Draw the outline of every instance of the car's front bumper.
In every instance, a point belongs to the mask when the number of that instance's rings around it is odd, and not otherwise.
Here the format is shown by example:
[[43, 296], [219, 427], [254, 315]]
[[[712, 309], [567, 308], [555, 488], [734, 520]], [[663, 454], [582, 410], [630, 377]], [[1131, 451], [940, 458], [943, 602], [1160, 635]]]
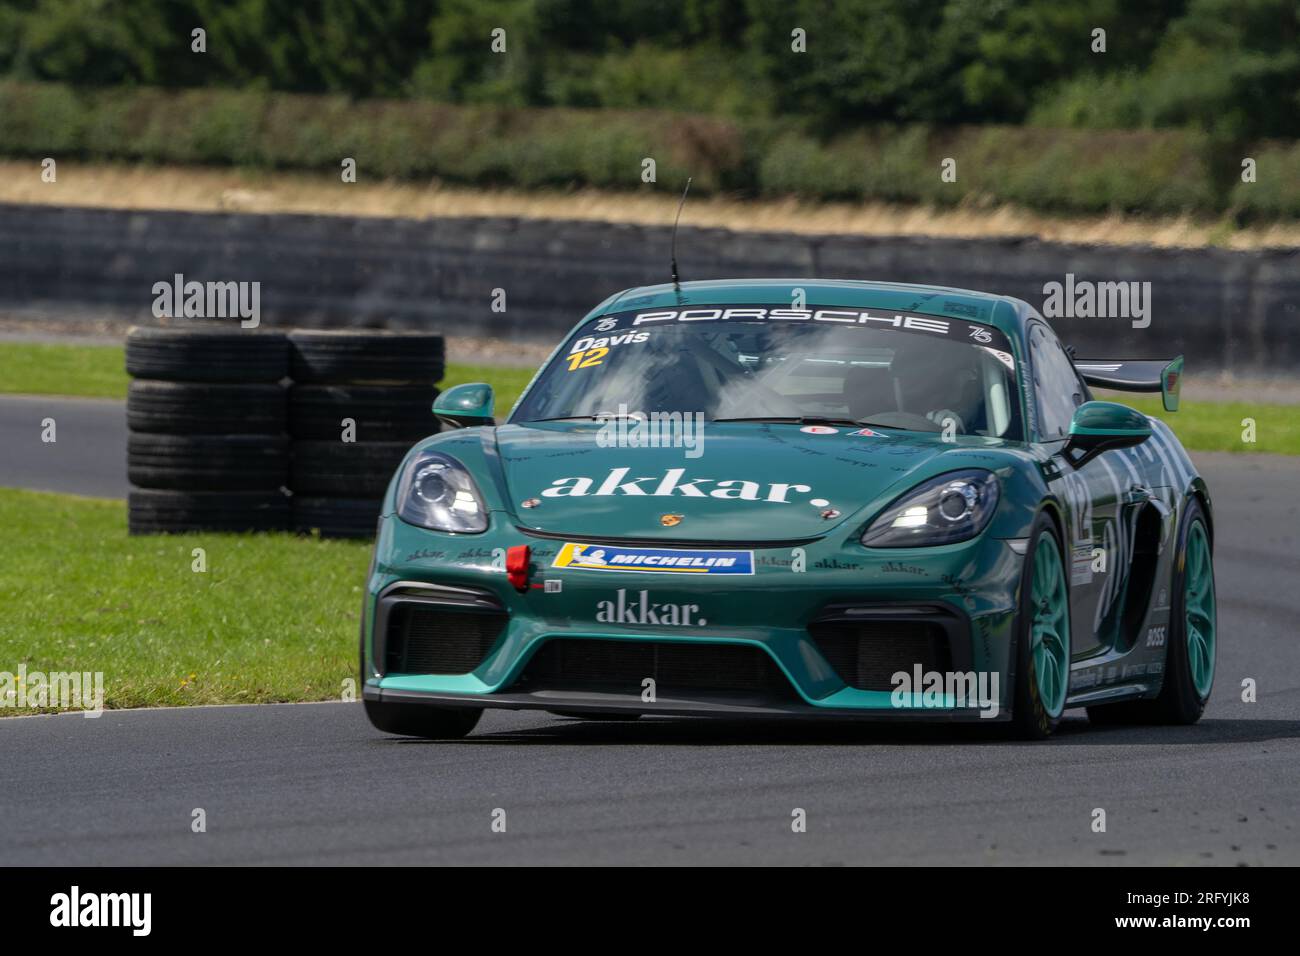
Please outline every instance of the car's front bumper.
[[[423, 703], [432, 706], [735, 716], [805, 716], [958, 720], [1001, 719], [1009, 715], [1013, 683], [1011, 646], [1022, 557], [1008, 542], [990, 538], [930, 549], [870, 550], [852, 540], [803, 542], [796, 566], [792, 546], [754, 548], [754, 574], [734, 575], [596, 571], [552, 567], [562, 542], [510, 531], [473, 537], [436, 535], [389, 518], [381, 531], [363, 618], [363, 694], [367, 700]], [[925, 672], [936, 666], [983, 681], [978, 701], [948, 694], [897, 694], [879, 679], [889, 654], [869, 647], [866, 666], [843, 655], [841, 635], [850, 631], [876, 642], [907, 629], [942, 636], [943, 653], [926, 655]], [[617, 620], [643, 592], [650, 607], [693, 607], [681, 623], [655, 624]], [[508, 582], [498, 549], [530, 545], [530, 579], [522, 594]], [[453, 663], [439, 664], [439, 641], [468, 639], [480, 642], [449, 653]], [[412, 633], [424, 642], [411, 660], [394, 651], [395, 641], [412, 642]], [[725, 658], [733, 652], [743, 678], [734, 680]], [[600, 681], [601, 662], [618, 664]], [[866, 686], [853, 686], [868, 671], [875, 675]], [[709, 685], [709, 673], [720, 674], [718, 686]]]

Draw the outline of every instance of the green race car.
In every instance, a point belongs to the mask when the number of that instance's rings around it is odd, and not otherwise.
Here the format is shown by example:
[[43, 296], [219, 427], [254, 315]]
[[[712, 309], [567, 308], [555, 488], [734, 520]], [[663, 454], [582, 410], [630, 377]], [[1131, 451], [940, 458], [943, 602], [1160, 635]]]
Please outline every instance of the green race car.
[[374, 726], [389, 733], [440, 739], [467, 734], [487, 707], [539, 709], [573, 717], [632, 718], [641, 714], [1010, 721], [1024, 737], [1049, 736], [1067, 707], [1086, 706], [1093, 721], [1197, 721], [1211, 692], [1217, 648], [1209, 490], [1168, 426], [1120, 404], [1093, 400], [1088, 386], [1163, 393], [1166, 409], [1177, 408], [1182, 361], [1075, 360], [1035, 309], [1018, 299], [953, 289], [850, 281], [734, 280], [639, 288], [613, 295], [579, 323], [536, 375], [503, 425], [495, 424], [490, 386], [460, 385], [441, 394], [433, 410], [449, 429], [414, 446], [387, 489], [367, 589], [360, 644], [364, 704]]

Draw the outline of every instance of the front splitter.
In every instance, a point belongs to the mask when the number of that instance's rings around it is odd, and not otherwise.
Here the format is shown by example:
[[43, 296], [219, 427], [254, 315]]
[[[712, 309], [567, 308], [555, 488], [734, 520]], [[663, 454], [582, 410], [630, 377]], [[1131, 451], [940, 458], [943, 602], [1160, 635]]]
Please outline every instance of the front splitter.
[[364, 699], [378, 702], [424, 704], [432, 707], [562, 711], [585, 713], [638, 713], [643, 715], [922, 722], [973, 722], [996, 723], [1010, 719], [1010, 713], [1002, 709], [995, 717], [984, 716], [979, 708], [836, 708], [758, 698], [685, 698], [660, 696], [652, 703], [625, 695], [585, 691], [544, 690], [467, 695], [424, 691], [382, 689], [367, 684], [362, 691]]

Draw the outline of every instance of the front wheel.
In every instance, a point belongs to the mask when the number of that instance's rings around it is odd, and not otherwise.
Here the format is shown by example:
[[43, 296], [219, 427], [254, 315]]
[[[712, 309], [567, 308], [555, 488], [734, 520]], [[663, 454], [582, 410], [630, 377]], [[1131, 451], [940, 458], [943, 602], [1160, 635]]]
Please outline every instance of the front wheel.
[[365, 700], [364, 705], [367, 717], [375, 728], [389, 734], [430, 739], [457, 739], [468, 735], [478, 723], [482, 713], [482, 708], [444, 708], [415, 703], [400, 703]]
[[1049, 516], [1041, 513], [1036, 520], [1031, 534], [1021, 581], [1016, 647], [1016, 684], [1012, 719], [1017, 734], [1027, 739], [1045, 739], [1056, 729], [1064, 709], [1068, 690], [1071, 652], [1069, 594], [1058, 535]]

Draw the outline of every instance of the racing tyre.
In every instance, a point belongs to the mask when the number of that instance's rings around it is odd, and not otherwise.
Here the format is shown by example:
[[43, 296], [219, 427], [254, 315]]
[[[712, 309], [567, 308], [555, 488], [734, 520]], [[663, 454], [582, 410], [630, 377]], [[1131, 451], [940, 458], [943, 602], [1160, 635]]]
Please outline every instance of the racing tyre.
[[238, 433], [265, 435], [279, 435], [287, 429], [286, 390], [277, 384], [193, 383], [138, 379], [130, 384], [127, 402], [127, 423], [131, 431], [182, 435]]
[[433, 383], [440, 381], [444, 374], [445, 348], [442, 336], [428, 333], [401, 333], [374, 331], [296, 331], [289, 334], [290, 360], [290, 375], [298, 383], [362, 383], [366, 382]]
[[288, 344], [284, 334], [243, 329], [190, 327], [180, 328], [133, 327], [128, 331], [126, 343], [126, 371], [134, 377], [175, 381], [253, 383], [260, 382], [277, 382], [286, 377], [288, 366]]
[[288, 475], [289, 443], [287, 437], [266, 435], [204, 435], [188, 436], [151, 434], [135, 432], [128, 435], [128, 477], [131, 484], [141, 488], [192, 491], [208, 491], [279, 490], [285, 483]]
[[1039, 513], [1030, 536], [1020, 584], [1020, 607], [1017, 619], [1015, 694], [1012, 719], [1017, 735], [1027, 739], [1045, 739], [1057, 728], [1068, 692], [1071, 641], [1068, 579], [1065, 574], [1060, 539], [1048, 514]]
[[336, 538], [373, 538], [376, 533], [378, 519], [383, 499], [363, 499], [295, 496], [292, 503], [294, 530], [303, 533], [319, 532], [321, 537]]
[[442, 708], [419, 704], [384, 702], [364, 700], [366, 714], [374, 728], [389, 734], [430, 739], [457, 739], [468, 735], [478, 723], [482, 714], [482, 708]]
[[210, 531], [223, 532], [273, 531], [287, 530], [289, 522], [289, 502], [280, 492], [190, 492], [134, 489], [130, 492], [128, 500], [129, 531], [132, 535]]
[[1168, 629], [1165, 669], [1161, 690], [1156, 698], [1090, 707], [1087, 712], [1092, 722], [1105, 725], [1128, 724], [1191, 724], [1199, 720], [1211, 693], [1217, 656], [1217, 613], [1211, 549], [1207, 522], [1200, 501], [1193, 497], [1188, 501], [1182, 524], [1172, 581], [1171, 617]]
[[438, 391], [433, 385], [398, 386], [296, 385], [291, 389], [289, 398], [291, 433], [297, 439], [338, 440], [343, 432], [343, 419], [351, 419], [355, 424], [355, 438], [364, 441], [415, 441], [438, 431], [438, 423], [430, 410]]
[[382, 498], [395, 471], [410, 447], [409, 442], [343, 442], [336, 439], [331, 441], [293, 441], [290, 486], [294, 493], [314, 497]]

